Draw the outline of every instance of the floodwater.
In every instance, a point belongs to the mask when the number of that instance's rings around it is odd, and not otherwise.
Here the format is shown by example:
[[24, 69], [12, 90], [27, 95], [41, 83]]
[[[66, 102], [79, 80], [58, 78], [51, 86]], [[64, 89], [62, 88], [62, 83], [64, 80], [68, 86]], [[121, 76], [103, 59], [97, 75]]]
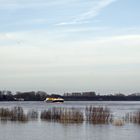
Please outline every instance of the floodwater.
[[[38, 120], [26, 122], [27, 123], [13, 122], [8, 121], [6, 122], [0, 122], [0, 140], [113, 140], [119, 140], [117, 139], [124, 140], [140, 140], [140, 125], [135, 124], [131, 123], [126, 123], [125, 125], [121, 126], [115, 126], [111, 124], [101, 125], [97, 125], [86, 123], [85, 122], [81, 124], [66, 124], [54, 122], [41, 121], [39, 118]], [[87, 106], [93, 105], [94, 106], [101, 106], [108, 107], [111, 111], [114, 116], [118, 118], [124, 117], [125, 113], [132, 112], [139, 110], [140, 110], [140, 102], [95, 102], [97, 101], [90, 102], [84, 101], [86, 102], [67, 102], [60, 104], [56, 103], [34, 102], [0, 102], [0, 107], [6, 107], [10, 108], [16, 106], [21, 106], [26, 111], [33, 109], [38, 111], [39, 112], [45, 109], [53, 107], [75, 107], [80, 109], [84, 109]]]

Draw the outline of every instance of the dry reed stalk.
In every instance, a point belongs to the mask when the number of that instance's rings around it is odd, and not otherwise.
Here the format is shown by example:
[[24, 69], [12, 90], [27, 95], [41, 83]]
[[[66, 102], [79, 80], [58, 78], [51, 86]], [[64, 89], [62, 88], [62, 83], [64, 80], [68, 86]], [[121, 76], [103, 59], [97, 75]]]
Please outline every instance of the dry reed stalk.
[[0, 108], [0, 116], [1, 120], [5, 120], [18, 121], [24, 122], [28, 120], [28, 119], [23, 110], [21, 107], [15, 107], [11, 109], [11, 110], [7, 108]]
[[91, 107], [86, 107], [86, 112], [85, 110], [86, 114], [86, 120], [94, 124], [106, 124], [110, 122], [111, 122], [112, 117], [111, 116], [110, 110], [107, 108], [102, 107], [98, 107], [90, 106]]
[[67, 123], [78, 123], [83, 122], [84, 118], [83, 120], [83, 113], [78, 110], [71, 108], [50, 108], [52, 109], [48, 109], [46, 112], [46, 110], [41, 112], [41, 119], [51, 121], [55, 121]]
[[122, 119], [117, 119], [113, 120], [112, 124], [116, 126], [123, 126], [125, 123], [126, 122]]

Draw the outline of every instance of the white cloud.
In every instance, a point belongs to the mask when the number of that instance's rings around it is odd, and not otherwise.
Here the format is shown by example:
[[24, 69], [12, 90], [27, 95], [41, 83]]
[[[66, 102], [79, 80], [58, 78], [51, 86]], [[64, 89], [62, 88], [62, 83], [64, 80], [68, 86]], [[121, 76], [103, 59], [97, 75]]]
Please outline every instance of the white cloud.
[[[1, 45], [0, 50], [0, 57], [1, 55], [0, 64], [0, 80], [1, 78], [0, 84], [2, 87], [7, 86], [7, 88], [11, 86], [15, 89], [27, 90], [30, 89], [39, 88], [51, 91], [55, 89], [59, 91], [65, 88], [70, 89], [78, 89], [82, 90], [81, 87], [84, 87], [85, 89], [100, 88], [98, 87], [109, 88], [110, 87], [115, 88], [116, 83], [120, 87], [129, 87], [133, 80], [132, 89], [136, 88], [138, 82], [139, 84], [140, 68], [139, 66], [140, 62], [140, 54], [139, 56], [140, 48], [140, 35], [130, 35], [110, 36], [102, 38], [98, 38], [91, 40], [85, 39], [71, 42], [71, 41], [54, 40], [53, 36], [50, 37], [45, 31], [37, 31], [33, 32], [23, 32], [7, 33], [5, 42], [12, 39], [15, 40], [22, 40], [25, 42], [22, 44], [10, 44], [6, 46]], [[131, 77], [131, 81], [129, 81], [129, 77]], [[104, 83], [103, 79], [107, 79]], [[126, 84], [123, 86], [124, 82]]]
[[[0, 40], [5, 40], [5, 42], [7, 42], [13, 40], [14, 42], [13, 44], [5, 45], [0, 47], [1, 52], [0, 50], [1, 57], [6, 58], [7, 59], [1, 59], [0, 61], [2, 65], [3, 61], [4, 60], [8, 60], [8, 56], [10, 58], [9, 61], [13, 58], [16, 63], [19, 60], [18, 57], [22, 59], [22, 58], [26, 60], [25, 56], [30, 59], [30, 53], [34, 61], [35, 62], [43, 62], [44, 65], [45, 63], [44, 61], [46, 58], [48, 63], [49, 61], [51, 65], [94, 65], [111, 64], [116, 63], [114, 64], [135, 63], [139, 63], [140, 57], [139, 59], [140, 43], [140, 35], [128, 35], [110, 36], [101, 38], [101, 37], [93, 39], [86, 39], [74, 41], [72, 42], [68, 40], [63, 40], [57, 39], [53, 36], [51, 36], [45, 31], [40, 30], [42, 31], [28, 32], [24, 32], [6, 33], [4, 36], [0, 35]], [[16, 42], [21, 41], [24, 43], [19, 44]], [[36, 54], [38, 56], [37, 59], [35, 58]], [[2, 54], [6, 53], [10, 53], [6, 55]], [[38, 57], [39, 57], [39, 61], [37, 61]], [[31, 65], [32, 61], [29, 61], [30, 63]], [[35, 56], [32, 56], [34, 54], [35, 52]], [[23, 53], [21, 52], [25, 52], [25, 54]], [[59, 58], [58, 60], [56, 59]]]
[[0, 36], [0, 40], [11, 40], [12, 38], [12, 36], [8, 33], [1, 33]]
[[74, 20], [70, 22], [61, 22], [56, 24], [54, 24], [58, 26], [69, 25], [81, 24], [85, 24], [90, 22], [88, 21], [76, 21]]
[[115, 1], [117, 0], [99, 0], [97, 4], [94, 5], [91, 9], [77, 17], [77, 18], [74, 19], [74, 21], [78, 21], [76, 22], [81, 21], [85, 20], [90, 19], [97, 16], [102, 10], [104, 8], [108, 6], [114, 2]]
[[89, 20], [97, 16], [102, 10], [103, 9], [111, 4], [117, 0], [99, 0], [97, 1], [93, 1], [93, 6], [85, 12], [80, 15], [79, 15], [71, 20], [72, 21], [65, 22], [61, 22], [55, 25], [61, 25], [59, 26], [65, 25], [80, 24], [89, 23]]

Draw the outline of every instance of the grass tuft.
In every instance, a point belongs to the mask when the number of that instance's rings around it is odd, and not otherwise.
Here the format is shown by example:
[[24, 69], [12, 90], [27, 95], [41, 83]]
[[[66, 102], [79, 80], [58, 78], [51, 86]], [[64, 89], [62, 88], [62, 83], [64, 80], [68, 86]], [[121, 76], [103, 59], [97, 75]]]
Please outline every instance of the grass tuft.
[[84, 118], [83, 120], [84, 116], [83, 118], [83, 113], [77, 109], [71, 108], [50, 108], [52, 109], [45, 110], [41, 112], [41, 119], [44, 120], [53, 121], [57, 121], [67, 123], [79, 123], [83, 122]]
[[86, 112], [85, 110], [86, 114], [86, 119], [87, 121], [92, 123], [95, 124], [106, 124], [110, 122], [111, 122], [112, 117], [111, 116], [110, 110], [107, 108], [103, 107], [99, 107], [89, 106], [91, 107], [86, 107]]

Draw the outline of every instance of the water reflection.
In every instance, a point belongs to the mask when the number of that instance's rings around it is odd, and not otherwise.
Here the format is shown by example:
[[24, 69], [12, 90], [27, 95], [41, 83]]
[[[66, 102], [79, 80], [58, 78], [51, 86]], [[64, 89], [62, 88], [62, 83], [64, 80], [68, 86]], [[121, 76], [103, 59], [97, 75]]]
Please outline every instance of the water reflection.
[[16, 123], [10, 122], [9, 122], [5, 124], [2, 123], [0, 126], [0, 132], [1, 136], [0, 139], [3, 140], [42, 140], [46, 139], [53, 140], [86, 140], [84, 139], [91, 140], [91, 139], [98, 140], [113, 140], [111, 139], [116, 140], [120, 139], [125, 140], [131, 140], [136, 139], [134, 140], [139, 140], [140, 135], [139, 133], [140, 127], [132, 124], [126, 125], [122, 127], [118, 127], [110, 125], [105, 125], [79, 124], [65, 124], [54, 122], [53, 123], [49, 122], [38, 122], [34, 121], [33, 123], [32, 121], [25, 124], [14, 122]]

